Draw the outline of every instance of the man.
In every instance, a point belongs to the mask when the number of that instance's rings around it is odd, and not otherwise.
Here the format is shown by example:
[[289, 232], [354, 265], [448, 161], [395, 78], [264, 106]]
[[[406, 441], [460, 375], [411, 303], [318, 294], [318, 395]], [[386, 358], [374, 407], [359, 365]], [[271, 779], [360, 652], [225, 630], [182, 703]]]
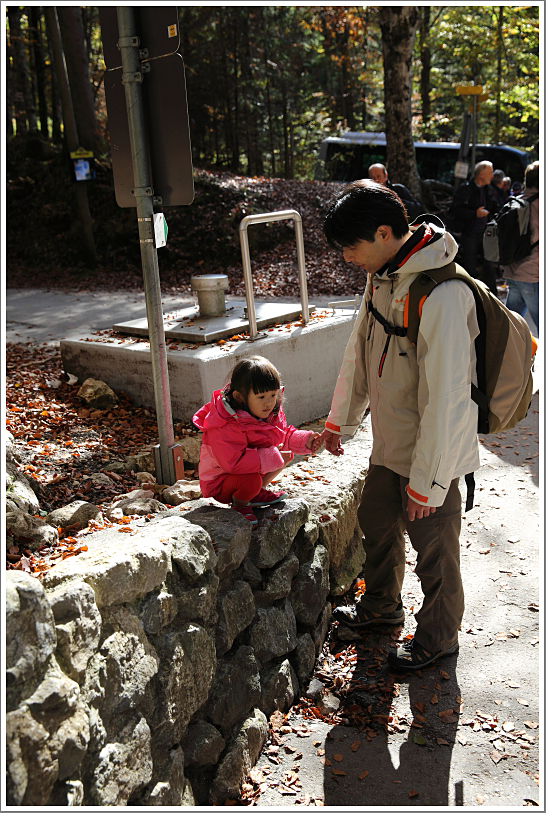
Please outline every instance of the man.
[[[493, 172], [491, 183], [491, 189], [493, 193], [499, 210], [507, 200], [510, 194], [510, 179], [506, 178], [503, 170], [498, 169]], [[508, 185], [506, 188], [503, 181], [508, 180]]]
[[413, 640], [388, 655], [389, 664], [397, 669], [416, 670], [458, 650], [458, 629], [465, 609], [459, 558], [461, 502], [457, 478], [478, 468], [477, 407], [470, 399], [471, 380], [476, 384], [474, 340], [479, 333], [473, 294], [463, 281], [449, 280], [437, 286], [423, 303], [417, 345], [382, 325], [404, 326], [404, 308], [409, 286], [421, 271], [446, 266], [456, 257], [457, 243], [432, 214], [424, 224], [410, 228], [402, 202], [392, 190], [368, 180], [350, 183], [330, 206], [323, 228], [330, 245], [343, 250], [345, 260], [361, 267], [368, 274], [364, 300], [348, 344], [323, 435], [326, 448], [334, 455], [342, 454], [341, 435], [356, 432], [366, 408], [370, 407], [373, 447], [358, 513], [366, 557], [364, 575], [366, 590], [356, 607], [337, 607], [333, 617], [349, 627], [364, 629], [379, 624], [403, 624], [404, 616], [401, 594], [405, 565], [404, 530], [418, 554], [416, 568], [424, 595]]
[[409, 221], [412, 222], [418, 215], [423, 214], [425, 210], [420, 201], [416, 199], [405, 185], [397, 183], [393, 185], [388, 179], [388, 173], [386, 168], [383, 164], [377, 163], [370, 166], [368, 171], [368, 175], [370, 179], [391, 189], [402, 199], [407, 212]]
[[[473, 178], [470, 182], [461, 184], [455, 191], [449, 214], [457, 226], [457, 231], [460, 231], [460, 263], [470, 275], [483, 281], [495, 295], [497, 294], [496, 277], [497, 279], [496, 266], [483, 259], [483, 237], [489, 217], [496, 213], [500, 207], [489, 184], [493, 176], [493, 165], [488, 161], [481, 161], [475, 165]], [[481, 259], [481, 272], [478, 272], [478, 263]]]

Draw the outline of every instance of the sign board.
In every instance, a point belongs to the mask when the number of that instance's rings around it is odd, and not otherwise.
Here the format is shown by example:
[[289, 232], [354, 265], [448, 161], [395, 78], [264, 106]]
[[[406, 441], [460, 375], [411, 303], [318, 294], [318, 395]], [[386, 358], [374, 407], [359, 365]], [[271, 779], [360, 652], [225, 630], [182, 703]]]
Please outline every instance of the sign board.
[[468, 177], [469, 163], [461, 161], [457, 161], [455, 165], [454, 174], [455, 178], [459, 178], [464, 180]]
[[[161, 196], [163, 206], [191, 204], [194, 196], [193, 175], [184, 66], [182, 56], [176, 53], [150, 62], [150, 71], [143, 74], [142, 93], [147, 134], [151, 182], [155, 196]], [[136, 207], [136, 200], [132, 194], [134, 186], [132, 159], [126, 105], [125, 89], [122, 83], [122, 70], [106, 72], [104, 79], [116, 200], [121, 208]]]
[[163, 213], [156, 213], [153, 215], [154, 227], [155, 248], [163, 247], [166, 245], [168, 232], [168, 227]]
[[457, 86], [455, 90], [457, 95], [480, 95], [483, 91], [483, 87], [480, 85], [476, 85], [472, 86]]
[[[134, 5], [134, 10], [136, 30], [140, 41], [139, 49], [148, 48], [148, 54], [147, 59], [153, 59], [175, 53], [179, 49], [180, 39], [178, 20], [178, 8], [174, 6], [167, 7], [151, 5], [143, 6]], [[100, 6], [99, 14], [105, 64], [108, 70], [122, 67], [121, 53], [117, 45], [119, 37], [116, 6]]]
[[83, 148], [81, 146], [76, 150], [70, 152], [70, 158], [72, 163], [73, 177], [75, 181], [86, 181], [96, 179], [96, 174], [94, 160], [94, 153]]

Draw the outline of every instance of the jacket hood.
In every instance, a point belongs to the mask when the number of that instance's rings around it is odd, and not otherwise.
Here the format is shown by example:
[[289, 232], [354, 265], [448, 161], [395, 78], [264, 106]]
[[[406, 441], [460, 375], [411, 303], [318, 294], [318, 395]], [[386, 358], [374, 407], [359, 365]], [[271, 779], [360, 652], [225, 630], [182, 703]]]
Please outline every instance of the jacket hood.
[[[279, 414], [271, 413], [265, 421], [262, 421], [243, 409], [235, 411], [232, 407], [227, 399], [225, 389], [214, 391], [210, 402], [206, 404], [197, 411], [191, 420], [197, 428], [201, 431], [222, 427], [234, 420], [242, 424], [269, 423], [275, 423]], [[282, 415], [282, 406], [279, 412]]]
[[448, 264], [455, 259], [458, 249], [458, 245], [452, 235], [447, 232], [445, 226], [439, 218], [431, 214], [424, 214], [415, 219], [410, 227], [413, 236], [401, 247], [398, 253], [387, 268], [378, 274], [379, 278], [390, 277], [395, 274], [400, 276], [410, 274], [420, 273], [427, 270], [444, 266]]

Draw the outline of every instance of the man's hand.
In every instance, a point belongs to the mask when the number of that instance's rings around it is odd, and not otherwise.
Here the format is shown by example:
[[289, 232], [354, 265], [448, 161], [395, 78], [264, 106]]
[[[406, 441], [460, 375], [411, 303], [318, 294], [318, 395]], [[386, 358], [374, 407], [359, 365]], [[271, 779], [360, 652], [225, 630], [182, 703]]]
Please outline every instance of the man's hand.
[[345, 453], [341, 445], [341, 435], [334, 433], [329, 430], [325, 429], [322, 434], [322, 438], [326, 449], [335, 456], [339, 456]]
[[309, 438], [306, 443], [306, 446], [314, 455], [322, 445], [323, 441], [323, 438], [321, 434], [314, 432]]
[[476, 216], [479, 218], [487, 216], [489, 214], [489, 210], [488, 210], [484, 207], [479, 207], [476, 211]]
[[420, 519], [426, 517], [435, 512], [435, 507], [428, 507], [421, 504], [415, 501], [408, 496], [408, 503], [407, 508], [409, 521], [413, 521], [415, 519]]

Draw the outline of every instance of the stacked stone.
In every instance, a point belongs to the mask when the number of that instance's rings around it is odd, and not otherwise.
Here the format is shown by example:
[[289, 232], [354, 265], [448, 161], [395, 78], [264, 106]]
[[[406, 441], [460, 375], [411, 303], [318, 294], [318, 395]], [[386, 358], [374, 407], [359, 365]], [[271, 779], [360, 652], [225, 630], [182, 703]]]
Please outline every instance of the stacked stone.
[[203, 499], [165, 510], [130, 535], [112, 527], [87, 536], [88, 551], [56, 565], [39, 580], [19, 571], [7, 572], [6, 666], [7, 670], [7, 798], [10, 805], [28, 806], [101, 805], [166, 805], [220, 804], [237, 796], [268, 735], [268, 718], [276, 709], [287, 710], [309, 678], [324, 641], [330, 618], [329, 551], [319, 540], [319, 523], [303, 499], [292, 499], [261, 512], [261, 523], [254, 529], [236, 513]]

